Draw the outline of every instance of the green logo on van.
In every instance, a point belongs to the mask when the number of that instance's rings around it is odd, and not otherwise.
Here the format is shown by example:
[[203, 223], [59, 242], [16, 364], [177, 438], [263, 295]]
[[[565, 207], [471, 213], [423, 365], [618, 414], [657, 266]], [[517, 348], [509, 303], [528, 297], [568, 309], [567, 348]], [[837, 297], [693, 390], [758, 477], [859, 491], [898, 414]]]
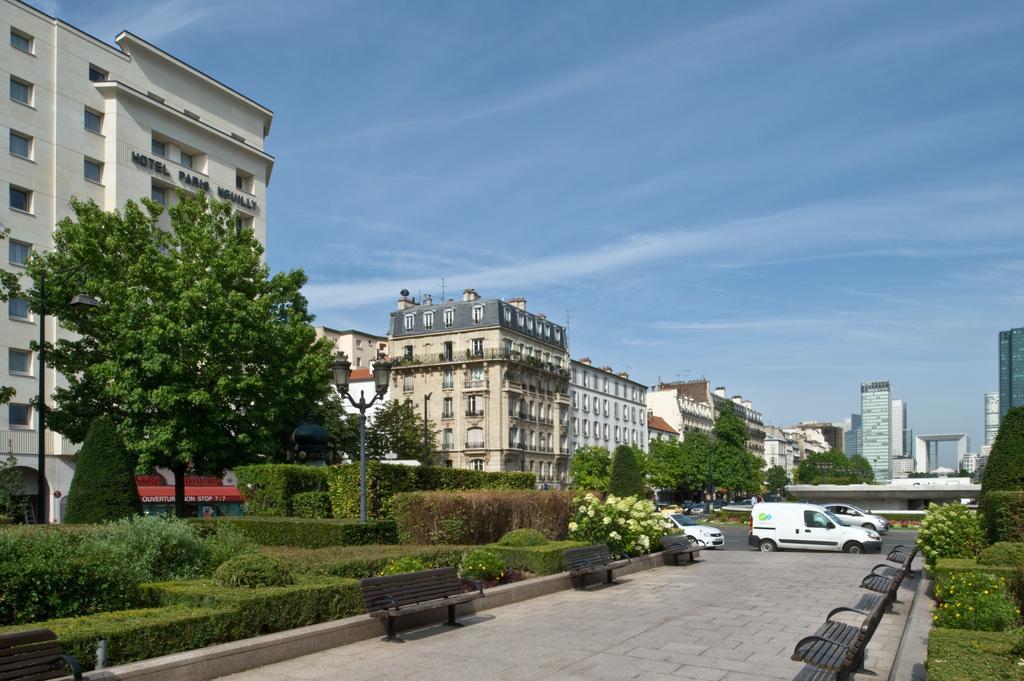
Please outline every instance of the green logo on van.
[[766, 521], [771, 519], [772, 518], [771, 514], [767, 513], [760, 513], [758, 517], [759, 521]]

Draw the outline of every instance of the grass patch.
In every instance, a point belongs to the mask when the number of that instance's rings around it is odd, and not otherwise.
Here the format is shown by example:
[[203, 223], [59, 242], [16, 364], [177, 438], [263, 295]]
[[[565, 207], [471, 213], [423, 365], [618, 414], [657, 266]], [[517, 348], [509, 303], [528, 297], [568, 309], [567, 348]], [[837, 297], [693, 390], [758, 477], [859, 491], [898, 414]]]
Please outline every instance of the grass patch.
[[459, 565], [465, 552], [474, 547], [458, 545], [374, 545], [368, 546], [329, 547], [314, 549], [287, 547], [262, 547], [259, 551], [281, 561], [294, 573], [316, 574], [359, 579], [379, 575], [387, 563], [395, 559], [410, 557], [419, 559], [430, 568]]

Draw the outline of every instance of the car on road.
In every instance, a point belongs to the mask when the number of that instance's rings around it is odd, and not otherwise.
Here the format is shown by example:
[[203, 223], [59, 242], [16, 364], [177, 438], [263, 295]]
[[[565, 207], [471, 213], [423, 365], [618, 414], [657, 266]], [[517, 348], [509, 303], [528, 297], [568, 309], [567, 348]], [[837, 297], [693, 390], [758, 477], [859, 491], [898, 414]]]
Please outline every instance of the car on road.
[[882, 543], [879, 535], [876, 531], [848, 524], [822, 506], [798, 503], [758, 503], [753, 507], [749, 524], [748, 544], [766, 553], [784, 549], [839, 551], [854, 554], [881, 552]]
[[718, 548], [723, 546], [725, 542], [724, 536], [720, 529], [715, 527], [701, 524], [683, 513], [671, 513], [665, 514], [667, 519], [671, 521], [676, 528], [680, 529], [689, 537], [696, 540], [710, 548]]
[[828, 511], [837, 516], [847, 525], [859, 526], [867, 529], [877, 531], [880, 535], [889, 532], [889, 521], [881, 516], [873, 515], [868, 511], [846, 503], [827, 503], [823, 505]]

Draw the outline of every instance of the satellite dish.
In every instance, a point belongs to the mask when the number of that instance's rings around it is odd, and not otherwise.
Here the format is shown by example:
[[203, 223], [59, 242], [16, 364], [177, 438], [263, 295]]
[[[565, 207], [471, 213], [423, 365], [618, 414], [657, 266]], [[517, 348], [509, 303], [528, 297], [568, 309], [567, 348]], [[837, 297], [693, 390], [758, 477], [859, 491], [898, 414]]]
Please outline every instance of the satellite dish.
[[400, 291], [400, 295], [404, 297], [408, 297], [409, 295], [409, 290], [404, 288]]

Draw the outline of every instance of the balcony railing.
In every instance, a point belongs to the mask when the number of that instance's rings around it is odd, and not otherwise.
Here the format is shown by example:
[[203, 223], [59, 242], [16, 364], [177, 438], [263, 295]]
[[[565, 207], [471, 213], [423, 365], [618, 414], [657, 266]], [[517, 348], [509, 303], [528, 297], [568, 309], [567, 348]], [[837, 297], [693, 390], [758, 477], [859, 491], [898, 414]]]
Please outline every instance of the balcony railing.
[[[0, 458], [9, 453], [38, 455], [38, 432], [34, 429], [10, 429], [8, 430], [0, 430]], [[46, 434], [46, 454], [51, 455], [57, 455], [70, 456], [78, 453], [81, 444], [72, 443], [61, 434], [49, 430]]]
[[466, 441], [466, 449], [483, 449], [487, 447], [484, 441]]
[[464, 381], [464, 388], [469, 389], [488, 389], [488, 381], [485, 379], [480, 379], [478, 380], [468, 380]]
[[484, 416], [485, 412], [483, 409], [477, 409], [475, 410], [471, 409], [467, 409], [465, 413], [467, 417], [468, 416], [475, 417], [479, 417]]
[[520, 363], [524, 365], [554, 374], [562, 378], [567, 378], [571, 375], [569, 369], [557, 366], [551, 362], [546, 362], [535, 357], [523, 357], [519, 352], [500, 349], [486, 349], [480, 353], [466, 350], [464, 356], [454, 353], [441, 352], [428, 355], [415, 355], [411, 357], [403, 357], [397, 360], [395, 365], [395, 369], [412, 366], [487, 360], [506, 360]]
[[442, 412], [441, 418], [446, 419], [450, 419], [454, 418], [454, 413], [452, 412]]

